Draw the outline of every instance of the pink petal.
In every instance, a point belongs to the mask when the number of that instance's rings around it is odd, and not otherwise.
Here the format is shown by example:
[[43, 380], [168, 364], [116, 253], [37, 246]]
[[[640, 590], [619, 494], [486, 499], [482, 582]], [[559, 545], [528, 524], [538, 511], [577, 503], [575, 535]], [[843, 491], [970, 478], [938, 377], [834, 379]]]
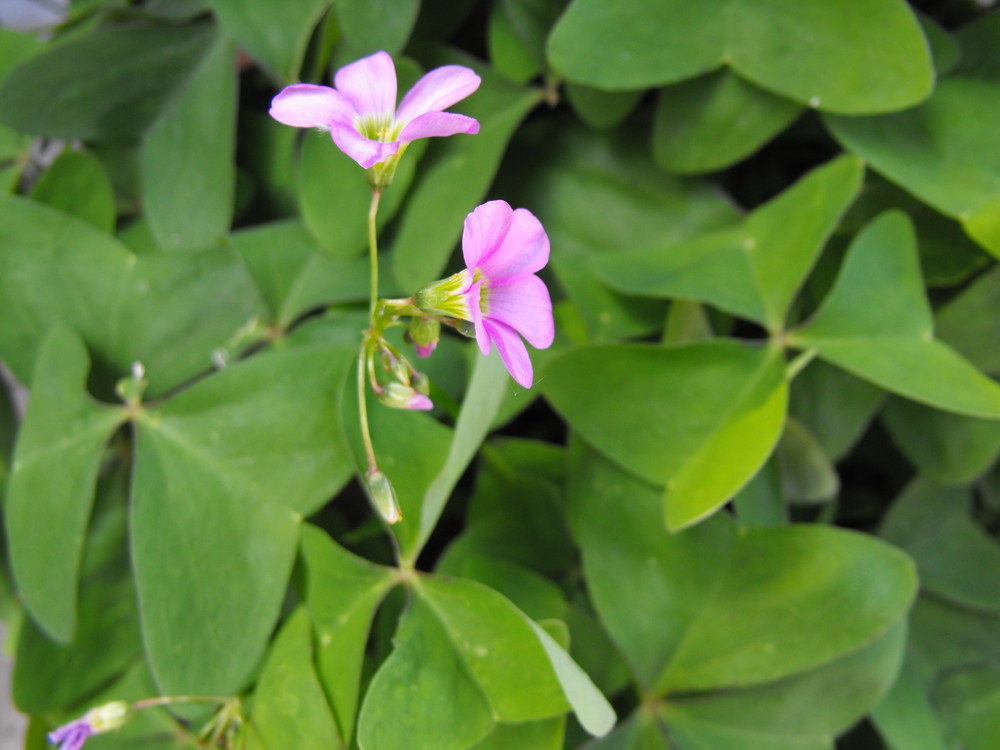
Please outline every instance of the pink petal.
[[478, 267], [493, 286], [504, 285], [524, 276], [536, 272], [545, 266], [549, 258], [550, 250], [549, 240], [539, 220], [527, 209], [520, 208], [514, 211], [505, 232], [491, 250], [483, 254], [479, 261]]
[[468, 291], [465, 293], [467, 297], [467, 305], [471, 315], [475, 330], [477, 342], [483, 355], [488, 355], [491, 350], [491, 340], [484, 325], [484, 320], [481, 313], [480, 302], [480, 290], [482, 282], [478, 281], [471, 285]]
[[515, 381], [526, 388], [531, 388], [533, 381], [533, 368], [526, 348], [520, 337], [510, 328], [502, 323], [495, 323], [487, 318], [484, 322], [488, 335], [496, 345], [504, 364]]
[[416, 392], [410, 399], [407, 405], [407, 409], [412, 410], [430, 410], [433, 408], [433, 404], [430, 398], [425, 395]]
[[418, 356], [422, 358], [429, 358], [436, 348], [438, 342], [434, 341], [427, 345], [423, 345], [417, 344], [415, 345]]
[[487, 317], [489, 320], [504, 324], [517, 331], [534, 347], [540, 349], [548, 348], [552, 344], [554, 336], [554, 325], [550, 295], [544, 282], [537, 276], [531, 275], [521, 279], [510, 285], [490, 288]]
[[360, 115], [381, 115], [392, 116], [395, 110], [397, 90], [396, 74], [392, 58], [383, 50], [341, 68], [335, 75], [334, 82], [337, 90], [346, 96]]
[[407, 122], [429, 112], [439, 112], [472, 94], [479, 87], [481, 79], [473, 70], [462, 66], [451, 65], [438, 68], [427, 73], [416, 83], [404, 97], [396, 113], [396, 122]]
[[374, 141], [366, 138], [356, 131], [353, 127], [337, 125], [331, 131], [333, 139], [340, 149], [365, 169], [383, 161], [397, 153], [400, 145], [398, 142], [384, 142]]
[[273, 98], [269, 114], [275, 119], [284, 124], [296, 127], [318, 127], [329, 130], [334, 122], [351, 122], [355, 116], [352, 106], [340, 93], [330, 87], [307, 84], [295, 84], [285, 88]]
[[506, 234], [513, 212], [510, 205], [500, 199], [482, 204], [472, 211], [465, 219], [462, 244], [463, 248], [463, 255], [467, 268], [474, 271], [480, 264], [482, 259], [490, 255]]
[[419, 138], [448, 136], [460, 133], [469, 134], [475, 134], [479, 132], [479, 122], [473, 118], [458, 114], [443, 112], [431, 112], [419, 116], [408, 123], [401, 132], [399, 138], [400, 142], [409, 142]]

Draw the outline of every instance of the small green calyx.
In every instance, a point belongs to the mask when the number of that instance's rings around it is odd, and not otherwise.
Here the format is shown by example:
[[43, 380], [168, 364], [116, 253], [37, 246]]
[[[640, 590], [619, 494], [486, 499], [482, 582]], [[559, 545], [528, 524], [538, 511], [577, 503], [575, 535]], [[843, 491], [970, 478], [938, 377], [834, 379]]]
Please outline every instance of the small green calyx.
[[468, 288], [471, 280], [471, 274], [467, 269], [447, 278], [426, 286], [419, 290], [414, 297], [414, 305], [426, 313], [446, 316], [466, 320], [472, 320], [465, 292]]

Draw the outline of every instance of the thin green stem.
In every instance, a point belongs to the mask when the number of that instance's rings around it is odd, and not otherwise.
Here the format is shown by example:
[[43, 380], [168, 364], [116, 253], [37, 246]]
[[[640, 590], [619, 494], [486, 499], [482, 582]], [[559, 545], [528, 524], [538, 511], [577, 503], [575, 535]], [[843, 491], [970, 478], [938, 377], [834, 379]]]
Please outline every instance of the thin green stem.
[[374, 318], [376, 304], [378, 297], [378, 256], [376, 219], [382, 190], [374, 188], [368, 216], [368, 230], [370, 265], [370, 315]]
[[150, 698], [137, 701], [132, 704], [133, 710], [140, 710], [153, 707], [187, 703], [212, 703], [225, 704], [235, 700], [234, 696], [161, 696], [163, 697]]
[[358, 359], [357, 376], [357, 388], [361, 433], [367, 460], [369, 475], [377, 471], [377, 463], [370, 433], [367, 409], [365, 375], [366, 369], [365, 365], [368, 357], [369, 343], [368, 333], [366, 332]]

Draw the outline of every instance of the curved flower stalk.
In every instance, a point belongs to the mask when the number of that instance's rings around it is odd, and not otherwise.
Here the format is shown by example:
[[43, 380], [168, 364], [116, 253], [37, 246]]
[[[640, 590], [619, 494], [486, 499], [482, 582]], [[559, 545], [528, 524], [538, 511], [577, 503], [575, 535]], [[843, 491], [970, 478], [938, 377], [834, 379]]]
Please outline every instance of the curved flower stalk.
[[471, 69], [456, 65], [443, 66], [429, 72], [421, 78], [396, 106], [397, 82], [394, 64], [389, 54], [381, 51], [342, 67], [334, 77], [335, 87], [307, 84], [296, 84], [286, 87], [273, 98], [270, 115], [283, 124], [299, 127], [315, 127], [328, 130], [337, 146], [365, 169], [389, 161], [392, 167], [384, 170], [390, 182], [396, 159], [405, 151], [407, 144], [419, 138], [479, 133], [479, 123], [473, 117], [442, 111], [473, 93], [480, 86], [481, 78]]
[[554, 340], [554, 325], [550, 295], [544, 282], [535, 274], [547, 264], [550, 251], [549, 240], [539, 220], [525, 208], [513, 209], [505, 201], [495, 200], [479, 206], [465, 220], [463, 239], [463, 255], [467, 267], [464, 271], [422, 289], [415, 297], [415, 305], [424, 311], [472, 322], [479, 347], [487, 355], [495, 344], [506, 367], [515, 381], [528, 389], [533, 381], [532, 363], [521, 336], [537, 349], [548, 348]]

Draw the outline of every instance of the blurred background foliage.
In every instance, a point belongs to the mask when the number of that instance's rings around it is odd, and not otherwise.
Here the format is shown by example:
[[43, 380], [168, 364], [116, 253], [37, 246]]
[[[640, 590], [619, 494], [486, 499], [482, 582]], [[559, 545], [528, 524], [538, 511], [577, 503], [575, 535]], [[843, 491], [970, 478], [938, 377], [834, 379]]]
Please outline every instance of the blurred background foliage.
[[[973, 0], [702, 0], [80, 0], [62, 4], [9, 0], [0, 9], [0, 342], [12, 398], [0, 398], [0, 467], [6, 568], [0, 576], [0, 615], [8, 622], [15, 704], [32, 718], [25, 748], [43, 748], [45, 731], [103, 701], [176, 694], [241, 696], [242, 718], [222, 740], [228, 747], [388, 750], [823, 750], [996, 750], [1000, 740], [1000, 273], [1000, 13]], [[383, 294], [403, 295], [453, 269], [464, 216], [488, 197], [531, 209], [548, 229], [558, 339], [550, 350], [535, 353], [536, 388], [523, 390], [465, 341], [447, 337], [426, 365], [437, 407], [430, 416], [370, 406], [379, 460], [398, 490], [405, 520], [386, 533], [353, 479], [359, 447], [350, 378], [367, 304], [364, 174], [321, 132], [298, 132], [267, 117], [269, 98], [290, 82], [328, 83], [335, 68], [383, 48], [395, 57], [402, 92], [426, 70], [449, 62], [471, 66], [484, 78], [480, 91], [454, 108], [481, 121], [481, 134], [413, 144], [382, 204]], [[91, 739], [94, 749], [207, 747], [197, 733], [210, 710], [143, 711], [118, 732]], [[23, 386], [31, 393], [25, 414], [12, 396]]]

